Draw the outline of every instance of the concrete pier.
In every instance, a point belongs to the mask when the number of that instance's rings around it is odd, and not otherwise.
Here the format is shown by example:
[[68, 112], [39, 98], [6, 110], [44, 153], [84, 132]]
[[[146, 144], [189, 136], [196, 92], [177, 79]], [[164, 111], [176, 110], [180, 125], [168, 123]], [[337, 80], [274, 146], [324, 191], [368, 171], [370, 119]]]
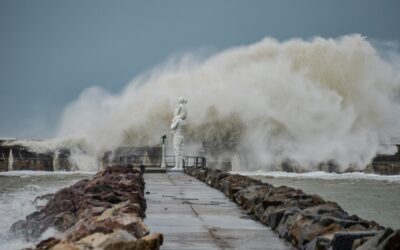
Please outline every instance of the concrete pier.
[[164, 236], [164, 242], [160, 249], [272, 249], [276, 250], [281, 249], [292, 249], [292, 246], [280, 238], [267, 227], [249, 217], [234, 203], [229, 200], [224, 194], [185, 174], [176, 173], [170, 174], [147, 173], [144, 176], [146, 184], [145, 193], [147, 204], [146, 217], [144, 221], [148, 226], [151, 232], [161, 232]]

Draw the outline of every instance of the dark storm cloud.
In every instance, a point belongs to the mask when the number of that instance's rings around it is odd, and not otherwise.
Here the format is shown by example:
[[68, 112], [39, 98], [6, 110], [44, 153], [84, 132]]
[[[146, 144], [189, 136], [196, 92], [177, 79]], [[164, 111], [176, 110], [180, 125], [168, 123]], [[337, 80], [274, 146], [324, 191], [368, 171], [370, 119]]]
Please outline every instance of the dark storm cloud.
[[282, 40], [296, 37], [309, 38], [314, 36], [335, 37], [351, 33], [358, 33], [375, 40], [396, 42], [400, 40], [400, 14], [400, 1], [281, 1], [101, 1], [97, 0], [83, 1], [42, 1], [2, 0], [0, 6], [0, 136], [41, 137], [51, 135], [57, 120], [65, 105], [77, 97], [82, 90], [92, 85], [99, 85], [114, 92], [118, 91], [133, 77], [143, 71], [149, 69], [172, 54], [197, 48], [208, 47], [218, 50], [231, 46], [248, 44], [269, 36]]

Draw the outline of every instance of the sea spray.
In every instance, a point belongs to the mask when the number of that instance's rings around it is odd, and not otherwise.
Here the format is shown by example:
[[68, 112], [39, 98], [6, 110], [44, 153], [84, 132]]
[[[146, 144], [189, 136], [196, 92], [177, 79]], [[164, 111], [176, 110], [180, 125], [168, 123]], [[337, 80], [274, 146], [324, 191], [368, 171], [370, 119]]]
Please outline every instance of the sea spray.
[[202, 149], [211, 159], [223, 156], [228, 159], [236, 153], [242, 170], [268, 169], [287, 161], [313, 170], [321, 162], [333, 161], [344, 169], [349, 166], [361, 168], [365, 167], [377, 153], [393, 153], [396, 149], [391, 145], [400, 132], [400, 110], [399, 99], [400, 79], [397, 61], [383, 59], [375, 48], [364, 38], [358, 34], [334, 39], [316, 38], [310, 41], [296, 40], [281, 42], [268, 38], [248, 46], [231, 48], [201, 60], [190, 54], [185, 55], [179, 60], [172, 60], [136, 78], [119, 93], [114, 95], [99, 87], [92, 87], [83, 91], [77, 100], [67, 106], [60, 121], [57, 137], [70, 142], [76, 142], [84, 148], [86, 153], [99, 157], [106, 151], [122, 145], [154, 145], [159, 143], [160, 136], [168, 132], [173, 110], [178, 96], [185, 96], [189, 101], [187, 105], [189, 113], [188, 122], [187, 148], [194, 152]]
[[60, 171], [59, 156], [60, 152], [59, 154], [59, 150], [55, 150], [53, 158], [53, 171]]
[[[55, 192], [64, 187], [69, 186], [84, 178], [89, 178], [95, 173], [79, 172], [60, 172], [38, 171], [14, 171], [12, 172], [0, 172], [1, 179], [0, 186], [0, 216], [2, 219], [2, 223], [0, 223], [0, 249], [9, 249], [7, 250], [22, 249], [34, 246], [36, 242], [27, 242], [8, 233], [12, 224], [28, 215], [36, 210], [38, 206], [45, 206], [46, 200], [35, 199], [39, 196]], [[46, 232], [48, 236], [54, 236], [55, 232], [50, 231]], [[46, 235], [43, 235], [42, 240], [46, 238]]]
[[14, 159], [12, 149], [10, 149], [8, 160], [8, 171], [13, 171], [14, 169], [14, 165], [13, 167], [14, 163]]

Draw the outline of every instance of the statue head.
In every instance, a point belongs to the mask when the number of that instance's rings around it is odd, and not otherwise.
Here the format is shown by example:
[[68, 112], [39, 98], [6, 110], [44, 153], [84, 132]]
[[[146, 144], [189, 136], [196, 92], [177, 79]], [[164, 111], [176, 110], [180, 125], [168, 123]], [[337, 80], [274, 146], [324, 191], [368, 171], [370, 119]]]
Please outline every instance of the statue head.
[[187, 103], [187, 99], [183, 97], [179, 97], [178, 100], [178, 106], [175, 110], [174, 114], [175, 118], [178, 118], [183, 120], [186, 119], [187, 113], [186, 109], [183, 105]]
[[182, 97], [179, 97], [178, 100], [178, 104], [186, 104], [188, 102], [186, 98]]

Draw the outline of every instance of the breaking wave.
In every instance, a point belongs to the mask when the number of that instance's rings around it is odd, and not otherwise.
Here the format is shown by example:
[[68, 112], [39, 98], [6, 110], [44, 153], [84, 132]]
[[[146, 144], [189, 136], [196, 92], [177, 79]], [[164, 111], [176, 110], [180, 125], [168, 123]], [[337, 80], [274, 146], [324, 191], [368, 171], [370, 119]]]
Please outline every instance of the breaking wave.
[[400, 133], [400, 115], [399, 94], [400, 86], [399, 61], [387, 60], [361, 35], [350, 35], [335, 39], [316, 38], [308, 41], [298, 39], [280, 42], [269, 37], [253, 45], [231, 48], [202, 59], [190, 53], [168, 61], [162, 65], [136, 78], [117, 94], [112, 94], [99, 87], [92, 87], [83, 91], [77, 100], [67, 106], [60, 122], [57, 138], [67, 138], [82, 145], [88, 153], [95, 155], [122, 145], [154, 145], [159, 143], [161, 135], [168, 133], [173, 110], [180, 95], [188, 99], [188, 128], [186, 153], [205, 153], [211, 158], [225, 157], [229, 159], [235, 155], [241, 170], [271, 169], [285, 161], [314, 170], [319, 163], [333, 161], [344, 169], [349, 167], [363, 169], [377, 153], [395, 153], [393, 141]]
[[234, 174], [239, 174], [249, 176], [262, 176], [276, 178], [285, 178], [304, 179], [308, 179], [331, 180], [361, 180], [382, 181], [392, 183], [396, 183], [400, 184], [400, 175], [383, 175], [368, 173], [357, 172], [347, 173], [329, 173], [321, 171], [317, 171], [305, 173], [291, 173], [279, 171], [277, 172], [254, 171], [252, 172], [230, 172]]

